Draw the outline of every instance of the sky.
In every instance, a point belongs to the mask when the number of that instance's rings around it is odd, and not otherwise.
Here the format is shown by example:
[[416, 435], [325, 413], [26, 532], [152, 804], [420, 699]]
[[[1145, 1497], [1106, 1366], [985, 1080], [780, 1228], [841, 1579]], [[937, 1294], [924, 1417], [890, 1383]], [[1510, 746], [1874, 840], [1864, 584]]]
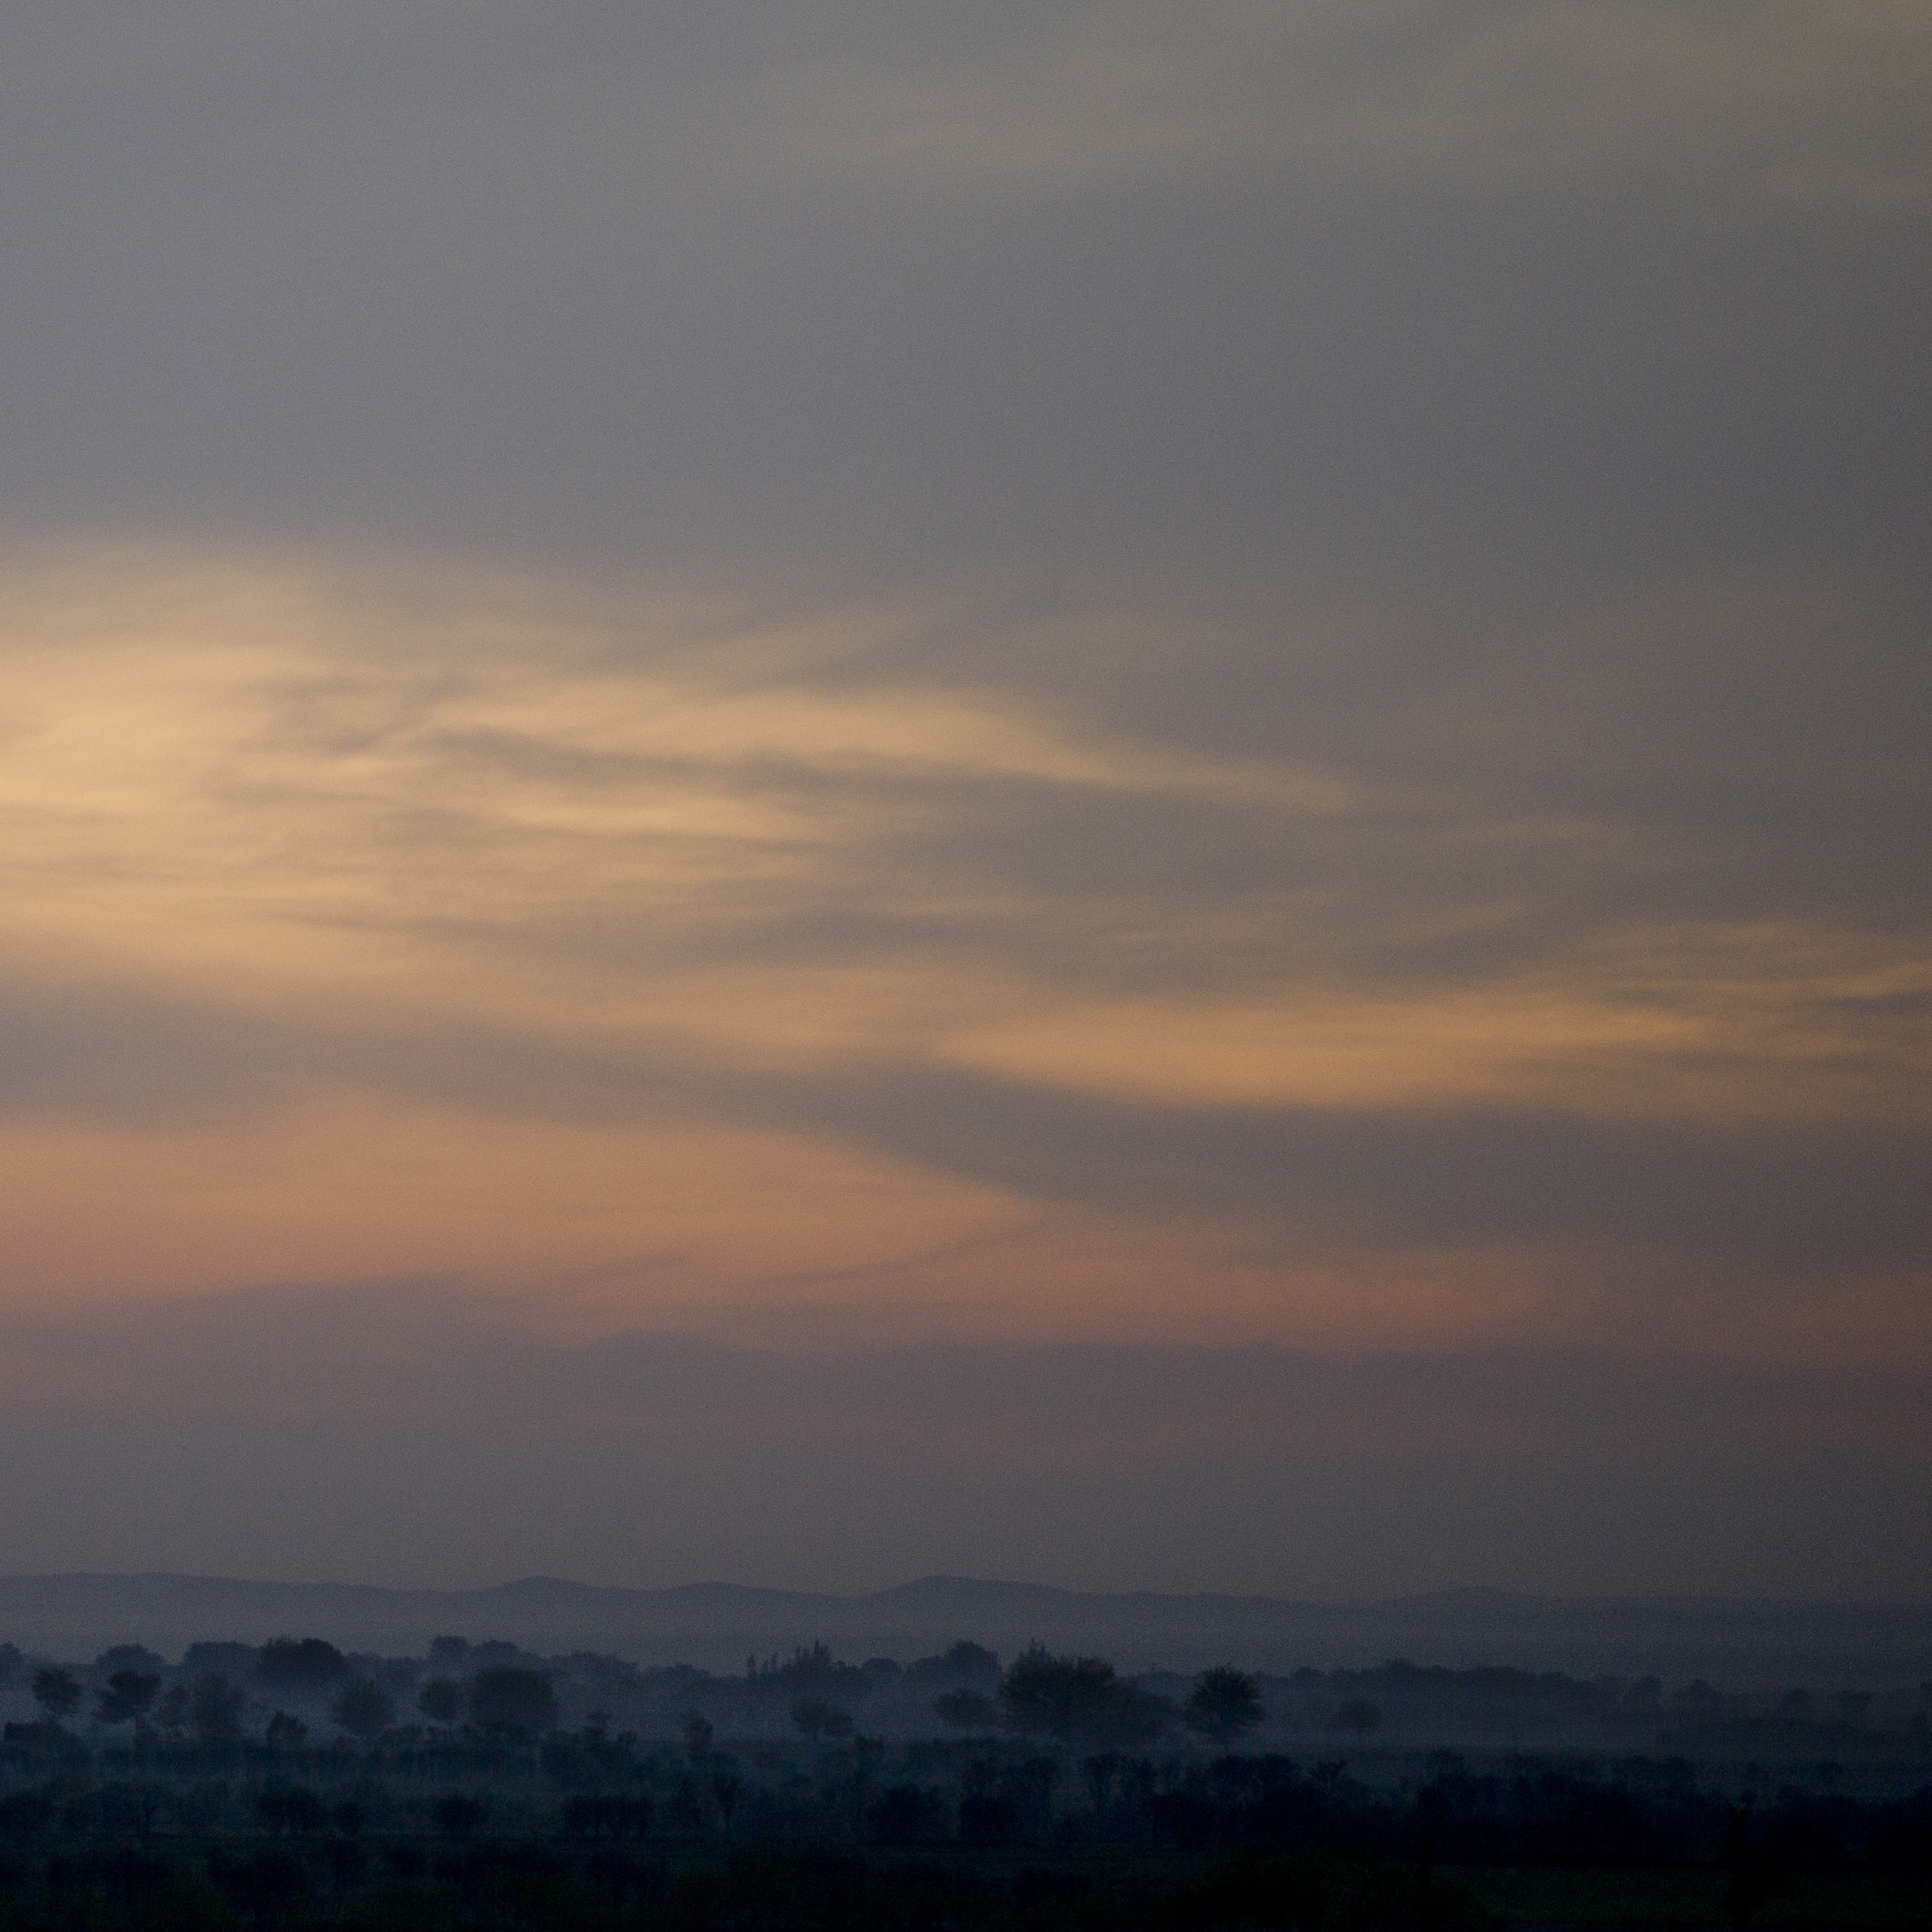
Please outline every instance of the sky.
[[0, 1410], [5, 1565], [472, 1586], [538, 1570], [605, 1583], [744, 1582], [859, 1591], [939, 1570], [1095, 1588], [1227, 1589], [1327, 1599], [1455, 1586], [1886, 1598], [1932, 1596], [1932, 17], [1904, 0], [1248, 0], [936, 6], [492, 0], [75, 0], [0, 15]]

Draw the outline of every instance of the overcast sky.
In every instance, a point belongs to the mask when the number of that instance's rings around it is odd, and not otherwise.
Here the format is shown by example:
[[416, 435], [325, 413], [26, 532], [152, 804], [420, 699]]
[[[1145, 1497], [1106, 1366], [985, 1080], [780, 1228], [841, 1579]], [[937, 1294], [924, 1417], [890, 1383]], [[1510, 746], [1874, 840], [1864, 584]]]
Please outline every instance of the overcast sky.
[[10, 1569], [156, 1567], [457, 1586], [541, 1568], [603, 1582], [878, 1586], [922, 1570], [1320, 1596], [1441, 1586], [1932, 1595], [1932, 18], [1904, 0], [716, 5], [477, 0], [74, 0], [0, 11], [0, 1431], [39, 1478], [0, 1499]]

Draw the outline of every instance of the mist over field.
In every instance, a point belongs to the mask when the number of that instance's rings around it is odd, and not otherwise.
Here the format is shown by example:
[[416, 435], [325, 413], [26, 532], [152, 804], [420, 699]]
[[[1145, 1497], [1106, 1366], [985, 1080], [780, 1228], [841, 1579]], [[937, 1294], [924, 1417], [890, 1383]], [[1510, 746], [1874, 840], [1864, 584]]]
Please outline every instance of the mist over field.
[[[589, 1589], [542, 1577], [478, 1593], [398, 1593], [170, 1576], [0, 1580], [0, 1613], [78, 1638], [90, 1614], [233, 1629], [287, 1619], [265, 1642], [201, 1638], [174, 1658], [135, 1640], [108, 1644], [89, 1662], [0, 1642], [0, 1893], [15, 1923], [152, 1927], [326, 1924], [684, 1927], [696, 1924], [952, 1927], [1421, 1927], [1749, 1921], [1762, 1904], [1803, 1926], [1912, 1924], [1932, 1895], [1932, 1685], [1896, 1680], [1932, 1661], [1932, 1619], [1924, 1612], [1709, 1602], [1555, 1603], [1479, 1592], [1328, 1607], [1216, 1597], [1098, 1596], [941, 1576], [859, 1598], [709, 1586], [659, 1593]], [[922, 1650], [917, 1633], [966, 1620], [1185, 1650], [1206, 1640], [1225, 1658], [1292, 1644], [1329, 1655], [1394, 1638], [1754, 1670], [1757, 1683], [1481, 1663], [1122, 1669], [1092, 1648], [1059, 1651], [1034, 1637], [1007, 1656], [963, 1636]], [[731, 1638], [749, 1647], [728, 1669], [644, 1661], [656, 1649]], [[759, 1639], [808, 1626], [904, 1648], [855, 1660], [822, 1639], [759, 1649]], [[468, 1617], [545, 1637], [401, 1640], [408, 1627]], [[388, 1636], [382, 1648], [289, 1634], [294, 1620]], [[627, 1631], [613, 1650], [588, 1647], [596, 1629]]]

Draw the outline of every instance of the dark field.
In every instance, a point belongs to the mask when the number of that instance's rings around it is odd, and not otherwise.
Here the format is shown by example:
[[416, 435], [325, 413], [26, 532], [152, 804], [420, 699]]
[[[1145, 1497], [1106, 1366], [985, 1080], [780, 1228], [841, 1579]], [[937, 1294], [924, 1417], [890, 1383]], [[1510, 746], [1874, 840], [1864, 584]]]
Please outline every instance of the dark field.
[[1028, 1651], [1007, 1666], [970, 1643], [914, 1663], [842, 1664], [821, 1646], [728, 1677], [440, 1639], [423, 1658], [346, 1656], [320, 1640], [194, 1646], [178, 1664], [125, 1645], [82, 1667], [0, 1653], [17, 1718], [0, 1744], [0, 1928], [365, 1927], [1898, 1927], [1932, 1925], [1932, 1768], [1922, 1690], [1757, 1695], [1506, 1670], [1313, 1672], [1266, 1679], [1224, 1668], [1192, 1680], [1120, 1677], [1104, 1661]]
[[1736, 1914], [1736, 1875], [1720, 1857], [1656, 1866], [1469, 1865], [1303, 1851], [1284, 1854], [1255, 1846], [1191, 1850], [1057, 1841], [1018, 1848], [884, 1847], [856, 1833], [833, 1843], [647, 1829], [632, 1839], [590, 1838], [569, 1829], [559, 1808], [540, 1823], [530, 1807], [480, 1799], [484, 1820], [458, 1835], [424, 1816], [346, 1830], [336, 1819], [282, 1832], [218, 1822], [230, 1802], [249, 1809], [247, 1788], [196, 1790], [201, 1830], [115, 1828], [115, 1788], [70, 1791], [62, 1812], [94, 1802], [104, 1824], [12, 1838], [0, 1860], [0, 1924], [18, 1927], [1923, 1927], [1932, 1922], [1932, 1883], [1921, 1855], [1915, 1870], [1873, 1869], [1857, 1856], [1822, 1864], [1765, 1856], [1749, 1915]]

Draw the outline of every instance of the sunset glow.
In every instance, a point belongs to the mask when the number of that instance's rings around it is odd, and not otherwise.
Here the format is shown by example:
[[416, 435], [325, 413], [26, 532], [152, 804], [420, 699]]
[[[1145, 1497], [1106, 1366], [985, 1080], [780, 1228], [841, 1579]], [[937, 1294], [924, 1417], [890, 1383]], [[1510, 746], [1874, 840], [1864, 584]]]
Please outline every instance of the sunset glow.
[[[461, 18], [274, 26], [188, 5], [176, 37], [24, 42], [12, 82], [53, 166], [9, 168], [5, 215], [33, 307], [8, 367], [23, 408], [0, 479], [0, 1369], [32, 1412], [135, 1385], [46, 1366], [155, 1318], [248, 1322], [297, 1301], [420, 1307], [424, 1332], [590, 1348], [666, 1336], [757, 1349], [1285, 1349], [1328, 1360], [1452, 1357], [1932, 1374], [1932, 978], [1924, 570], [1925, 24], [1913, 9], [1773, 6], [1668, 24], [1623, 4], [1594, 10], [1227, 6], [1198, 33], [1170, 8], [1072, 9], [929, 36], [881, 20], [678, 36], [496, 4]], [[911, 1527], [852, 1564], [945, 1565], [944, 1530]], [[1900, 1442], [1889, 1496], [1926, 1494], [1924, 1454]], [[409, 1569], [374, 1503], [367, 1565]], [[597, 1560], [633, 1580], [669, 1562], [642, 1544]], [[1924, 1553], [1872, 1570], [1881, 1592], [1926, 1580]], [[98, 1560], [37, 1530], [36, 1564]], [[1474, 1437], [1511, 1441], [1503, 1399]]]

